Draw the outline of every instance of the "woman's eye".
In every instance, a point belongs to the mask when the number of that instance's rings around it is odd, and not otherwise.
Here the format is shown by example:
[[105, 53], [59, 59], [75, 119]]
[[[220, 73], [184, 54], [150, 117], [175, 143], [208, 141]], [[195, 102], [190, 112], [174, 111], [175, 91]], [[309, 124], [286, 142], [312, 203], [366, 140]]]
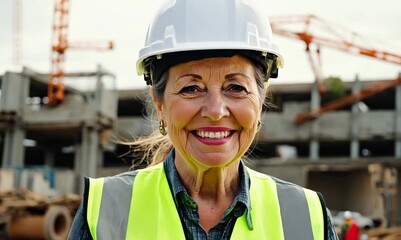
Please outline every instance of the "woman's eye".
[[192, 95], [200, 93], [201, 93], [205, 92], [199, 87], [195, 85], [190, 85], [192, 86], [187, 86], [182, 88], [179, 93], [183, 95]]
[[229, 88], [228, 86], [227, 91], [238, 93], [245, 93], [247, 94], [248, 92], [246, 88], [240, 85], [234, 84], [230, 85], [229, 84]]

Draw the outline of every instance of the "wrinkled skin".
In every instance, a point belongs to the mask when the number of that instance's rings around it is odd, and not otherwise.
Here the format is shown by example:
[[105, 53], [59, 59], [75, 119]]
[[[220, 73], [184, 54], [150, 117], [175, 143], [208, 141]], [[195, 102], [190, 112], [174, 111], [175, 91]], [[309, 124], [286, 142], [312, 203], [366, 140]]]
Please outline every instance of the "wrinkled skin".
[[235, 56], [226, 58], [209, 58], [180, 64], [170, 68], [163, 101], [154, 98], [159, 119], [164, 121], [168, 134], [176, 151], [175, 164], [185, 187], [191, 196], [198, 203], [201, 222], [202, 226], [207, 230], [220, 220], [226, 208], [230, 205], [238, 190], [238, 168], [239, 160], [248, 149], [252, 142], [258, 129], [258, 121], [262, 112], [263, 101], [255, 79], [255, 68], [249, 60], [240, 56]]

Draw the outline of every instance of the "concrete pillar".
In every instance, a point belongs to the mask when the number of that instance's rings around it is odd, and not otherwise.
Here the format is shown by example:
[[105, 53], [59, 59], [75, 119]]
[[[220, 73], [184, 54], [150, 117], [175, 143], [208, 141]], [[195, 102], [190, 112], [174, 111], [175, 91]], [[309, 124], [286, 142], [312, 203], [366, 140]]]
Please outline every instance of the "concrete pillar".
[[[358, 106], [358, 102], [357, 102], [353, 104], [351, 114], [350, 125], [350, 137], [351, 141], [350, 152], [350, 158], [353, 160], [357, 160], [359, 157], [359, 152], [360, 146], [358, 138], [359, 130], [358, 117], [359, 113]], [[359, 92], [361, 88], [361, 84], [358, 75], [356, 75], [352, 90], [353, 94]]]
[[[401, 86], [400, 84], [395, 87], [395, 157], [401, 160]], [[399, 75], [399, 78], [401, 78], [401, 72]]]
[[374, 196], [372, 199], [373, 206], [372, 209], [372, 216], [373, 216], [382, 220], [383, 222], [383, 226], [387, 226], [387, 219], [385, 213], [385, 206], [383, 190], [383, 167], [380, 163], [376, 163], [374, 164], [369, 164], [368, 167], [369, 172], [371, 177], [371, 181], [372, 191]]
[[2, 80], [1, 87], [1, 99], [0, 110], [2, 113], [13, 112], [19, 115], [23, 114], [23, 110], [25, 105], [25, 100], [28, 95], [29, 87], [29, 78], [24, 77], [23, 73], [6, 72]]
[[24, 164], [24, 147], [23, 142], [25, 138], [25, 132], [21, 127], [21, 123], [23, 116], [25, 101], [29, 91], [29, 78], [25, 77], [22, 73], [18, 73], [6, 72], [2, 80], [1, 90], [0, 109], [1, 121], [8, 121], [11, 127], [5, 131], [4, 144], [2, 160], [2, 167], [21, 166]]
[[91, 126], [85, 126], [82, 130], [82, 134], [81, 141], [80, 145], [77, 147], [77, 151], [75, 157], [74, 169], [76, 174], [78, 178], [79, 188], [78, 186], [80, 192], [83, 192], [83, 177], [97, 177], [97, 168], [102, 167], [103, 161], [103, 152], [101, 147], [100, 138], [100, 134], [98, 130]]
[[82, 143], [76, 143], [75, 146], [74, 166], [74, 171], [76, 179], [75, 178], [76, 186], [73, 188], [77, 190], [76, 194], [82, 194], [84, 191], [84, 179], [85, 175], [83, 169], [85, 159], [84, 158]]
[[96, 79], [96, 85], [94, 94], [94, 98], [93, 107], [95, 114], [101, 112], [102, 101], [106, 101], [106, 99], [103, 99], [103, 95], [104, 85], [102, 81], [103, 74], [101, 65], [99, 65], [97, 66]]
[[14, 166], [23, 166], [24, 164], [25, 149], [23, 143], [23, 142], [25, 138], [25, 131], [23, 130], [17, 125], [18, 126], [14, 126], [6, 131], [4, 141], [4, 146], [2, 160], [3, 158], [2, 167], [4, 168]]
[[88, 141], [87, 148], [87, 155], [86, 168], [88, 176], [92, 177], [96, 177], [97, 175], [97, 168], [102, 167], [103, 161], [103, 157], [102, 159], [103, 153], [101, 148], [100, 139], [101, 137], [99, 132], [95, 129], [91, 128], [86, 128], [87, 130], [86, 135], [87, 133], [86, 140]]
[[[319, 156], [319, 146], [318, 137], [320, 129], [319, 128], [319, 119], [317, 118], [311, 122], [311, 130], [310, 128], [311, 133], [310, 135], [311, 137], [309, 151], [309, 155], [311, 160], [318, 160]], [[317, 81], [316, 80], [312, 87], [311, 92], [311, 109], [312, 111], [317, 109], [320, 108], [320, 104], [321, 100], [320, 101], [319, 85]]]
[[[102, 131], [109, 127], [108, 125], [104, 125], [102, 120], [107, 117], [112, 118], [112, 122], [115, 122], [115, 118], [117, 118], [117, 113], [118, 95], [116, 91], [110, 94], [111, 90], [107, 90], [104, 82], [103, 81], [103, 77], [107, 75], [113, 77], [112, 82], [114, 85], [115, 77], [106, 71], [98, 64], [96, 76], [96, 86], [93, 94], [88, 94], [88, 103], [90, 106], [89, 120], [87, 120], [82, 128], [81, 135], [81, 142], [76, 147], [77, 150], [75, 156], [75, 172], [78, 178], [79, 185], [78, 188], [82, 194], [83, 190], [83, 177], [97, 177], [97, 169], [103, 167], [103, 153], [104, 149], [101, 140], [101, 135]], [[113, 84], [112, 89], [116, 88]], [[110, 122], [107, 120], [106, 124]]]

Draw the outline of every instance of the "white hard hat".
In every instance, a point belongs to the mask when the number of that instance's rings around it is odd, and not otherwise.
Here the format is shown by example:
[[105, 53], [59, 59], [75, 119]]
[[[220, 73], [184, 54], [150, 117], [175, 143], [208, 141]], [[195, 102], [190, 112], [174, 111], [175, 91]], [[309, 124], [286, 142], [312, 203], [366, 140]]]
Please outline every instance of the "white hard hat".
[[273, 42], [271, 28], [267, 16], [262, 16], [255, 10], [241, 0], [171, 0], [164, 5], [156, 15], [148, 29], [144, 48], [139, 51], [139, 58], [137, 61], [137, 69], [138, 75], [145, 75], [145, 79], [151, 77], [153, 71], [146, 67], [149, 59], [161, 59], [166, 55], [173, 53], [183, 53], [187, 56], [189, 52], [209, 50], [206, 52], [215, 52], [221, 50], [254, 51], [267, 58], [274, 60], [273, 64], [276, 69], [283, 66], [283, 59], [277, 46]]

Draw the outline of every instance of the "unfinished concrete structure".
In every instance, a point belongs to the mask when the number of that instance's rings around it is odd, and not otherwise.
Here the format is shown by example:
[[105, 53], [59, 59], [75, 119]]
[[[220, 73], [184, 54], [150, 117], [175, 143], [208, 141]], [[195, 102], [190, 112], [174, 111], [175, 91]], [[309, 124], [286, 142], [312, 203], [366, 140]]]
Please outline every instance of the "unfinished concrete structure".
[[[0, 125], [1, 141], [1, 157], [2, 168], [34, 166], [38, 165], [58, 168], [73, 167], [77, 179], [82, 179], [83, 176], [97, 176], [97, 168], [103, 166], [104, 151], [114, 151], [114, 145], [109, 142], [107, 137], [108, 131], [114, 128], [117, 117], [117, 109], [118, 95], [112, 84], [108, 87], [107, 81], [115, 81], [114, 76], [99, 66], [96, 72], [70, 74], [65, 77], [74, 77], [73, 81], [92, 81], [92, 89], [82, 91], [66, 86], [66, 97], [64, 102], [55, 106], [48, 106], [46, 103], [48, 76], [37, 73], [25, 67], [21, 72], [7, 72], [1, 79]], [[76, 82], [75, 86], [81, 83]]]
[[[258, 170], [299, 184], [313, 189], [323, 193], [329, 206], [333, 210], [351, 210], [380, 219], [387, 225], [401, 225], [401, 213], [399, 207], [401, 203], [399, 170], [401, 166], [401, 84], [350, 106], [325, 114], [314, 120], [300, 124], [295, 124], [295, 117], [299, 114], [317, 106], [320, 102], [316, 102], [317, 87], [312, 84], [297, 84], [295, 85], [276, 85], [271, 88], [273, 101], [279, 104], [280, 112], [267, 112], [264, 117], [264, 122], [255, 151], [258, 159], [253, 159], [252, 163]], [[348, 93], [375, 83], [370, 81], [360, 82], [357, 77], [354, 82], [346, 83]], [[279, 150], [282, 145], [296, 148], [296, 157], [280, 156]]]
[[[269, 100], [277, 106], [274, 110], [266, 108], [263, 114], [263, 122], [257, 141], [249, 154], [249, 166], [265, 173], [305, 186], [323, 193], [331, 210], [351, 210], [382, 219], [386, 225], [401, 225], [401, 216], [400, 177], [398, 173], [401, 167], [401, 86], [389, 89], [357, 103], [323, 115], [317, 119], [300, 124], [295, 124], [295, 118], [298, 114], [316, 107], [321, 101], [315, 85], [310, 84], [271, 85]], [[15, 166], [44, 165], [73, 170], [76, 179], [82, 182], [83, 176], [100, 176], [109, 175], [128, 170], [131, 157], [123, 155], [128, 151], [128, 146], [111, 143], [116, 139], [125, 141], [141, 136], [149, 134], [152, 130], [146, 104], [149, 89], [117, 91], [105, 88], [102, 78], [110, 74], [100, 68], [98, 72], [85, 75], [96, 78], [96, 88], [86, 92], [67, 88], [66, 102], [56, 107], [48, 107], [42, 104], [35, 103], [35, 96], [42, 97], [46, 95], [47, 78], [28, 69], [24, 69], [21, 73], [7, 73], [2, 77], [0, 117], [2, 167]], [[344, 83], [348, 93], [372, 84], [372, 81], [361, 81], [357, 81]]]
[[[380, 219], [387, 225], [401, 225], [401, 212], [397, 206], [401, 206], [400, 183], [401, 178], [398, 174], [401, 164], [401, 85], [388, 89], [364, 100], [323, 115], [317, 119], [300, 124], [295, 123], [295, 119], [298, 114], [319, 106], [321, 101], [325, 101], [326, 96], [320, 97], [317, 86], [313, 84], [284, 84], [271, 86], [269, 100], [277, 106], [273, 109], [264, 109], [262, 127], [258, 136], [258, 140], [249, 154], [248, 164], [259, 171], [305, 186], [323, 193], [329, 206], [332, 211], [351, 210]], [[120, 91], [119, 110], [119, 119], [117, 125], [117, 135], [127, 138], [149, 134], [151, 130], [148, 117], [144, 118], [147, 90]], [[348, 93], [354, 92], [376, 83], [378, 81], [360, 81], [356, 78], [354, 82], [344, 83]]]

